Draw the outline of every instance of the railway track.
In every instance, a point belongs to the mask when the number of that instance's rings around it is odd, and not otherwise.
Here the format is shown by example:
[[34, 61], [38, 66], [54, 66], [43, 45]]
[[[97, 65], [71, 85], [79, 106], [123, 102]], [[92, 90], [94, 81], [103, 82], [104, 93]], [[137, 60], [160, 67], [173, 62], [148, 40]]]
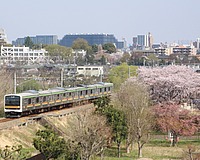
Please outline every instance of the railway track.
[[32, 121], [39, 120], [43, 117], [53, 116], [56, 117], [69, 115], [74, 113], [88, 109], [94, 108], [94, 105], [92, 104], [88, 104], [86, 105], [78, 106], [70, 108], [65, 108], [58, 110], [51, 111], [47, 112], [45, 112], [38, 114], [34, 114], [22, 117], [16, 118], [0, 118], [0, 130], [14, 127], [15, 126], [21, 126], [25, 125], [30, 122]]
[[0, 123], [2, 123], [14, 120], [14, 118], [1, 118], [0, 121]]

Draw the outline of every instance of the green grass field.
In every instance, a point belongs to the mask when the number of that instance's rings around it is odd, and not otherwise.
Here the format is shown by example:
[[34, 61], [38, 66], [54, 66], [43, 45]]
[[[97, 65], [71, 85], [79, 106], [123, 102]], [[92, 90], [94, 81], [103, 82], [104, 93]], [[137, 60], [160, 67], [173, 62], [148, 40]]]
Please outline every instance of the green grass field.
[[[188, 145], [193, 145], [197, 149], [196, 152], [200, 152], [200, 139], [192, 140], [180, 140], [177, 145], [176, 147], [170, 147], [170, 142], [166, 141], [166, 140], [155, 139], [150, 141], [149, 142], [149, 143], [144, 146], [143, 151], [143, 157], [146, 158], [150, 158], [154, 160], [178, 160], [182, 159], [185, 155], [185, 151], [189, 150], [187, 148]], [[137, 158], [137, 145], [135, 145], [133, 151], [129, 154], [127, 154], [125, 148], [122, 147], [121, 152], [121, 158], [118, 158], [117, 155], [117, 147], [107, 148], [104, 154], [104, 159], [107, 160], [136, 160]], [[101, 159], [99, 158], [94, 158], [99, 160]]]

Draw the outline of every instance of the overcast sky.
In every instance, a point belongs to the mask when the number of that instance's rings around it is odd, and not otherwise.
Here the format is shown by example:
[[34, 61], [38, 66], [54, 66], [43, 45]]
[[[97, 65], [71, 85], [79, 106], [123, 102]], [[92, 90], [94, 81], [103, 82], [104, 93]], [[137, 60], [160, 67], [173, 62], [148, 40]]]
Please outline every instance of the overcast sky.
[[130, 44], [132, 41], [132, 37], [141, 34], [146, 34], [147, 32], [151, 32], [156, 43], [163, 42], [194, 41], [198, 37], [200, 37], [200, 22], [199, 18], [200, 14], [200, 0], [0, 0], [0, 28], [5, 29], [9, 42], [19, 37], [22, 37], [34, 35], [49, 35], [53, 34], [58, 35], [60, 40], [66, 33], [105, 33], [114, 34], [118, 40], [125, 38]]

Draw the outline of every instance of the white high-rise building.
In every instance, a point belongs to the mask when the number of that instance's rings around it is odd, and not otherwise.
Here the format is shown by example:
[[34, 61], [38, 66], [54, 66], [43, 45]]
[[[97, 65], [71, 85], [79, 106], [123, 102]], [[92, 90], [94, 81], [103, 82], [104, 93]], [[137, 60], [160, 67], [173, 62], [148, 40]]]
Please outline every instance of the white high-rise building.
[[5, 33], [4, 29], [0, 28], [0, 45], [3, 45], [7, 43], [7, 37]]

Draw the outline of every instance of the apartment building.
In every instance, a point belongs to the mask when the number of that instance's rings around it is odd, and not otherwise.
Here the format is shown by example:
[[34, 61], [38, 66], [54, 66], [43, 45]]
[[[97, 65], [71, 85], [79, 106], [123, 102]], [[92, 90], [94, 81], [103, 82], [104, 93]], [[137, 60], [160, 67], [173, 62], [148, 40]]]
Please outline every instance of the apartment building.
[[103, 66], [77, 66], [77, 71], [79, 75], [90, 76], [95, 76], [99, 77], [99, 76], [104, 74], [103, 70]]
[[16, 63], [25, 64], [39, 63], [44, 61], [48, 58], [47, 55], [47, 51], [43, 49], [39, 50], [33, 50], [28, 47], [22, 46], [24, 47], [18, 47], [14, 46], [10, 47], [1, 46], [1, 48], [0, 59], [1, 63], [12, 64]]

